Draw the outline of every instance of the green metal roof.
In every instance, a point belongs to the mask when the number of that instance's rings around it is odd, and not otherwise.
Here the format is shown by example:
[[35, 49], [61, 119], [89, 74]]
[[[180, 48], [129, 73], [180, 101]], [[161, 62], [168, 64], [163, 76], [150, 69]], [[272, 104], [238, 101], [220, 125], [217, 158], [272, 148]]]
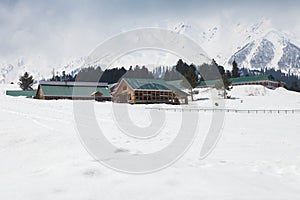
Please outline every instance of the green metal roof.
[[277, 82], [279, 82], [274, 79], [275, 78], [271, 78], [273, 77], [269, 75], [266, 75], [262, 76], [248, 76], [246, 77], [232, 78], [229, 80], [233, 83], [249, 82], [262, 81], [263, 81], [267, 80]]
[[169, 85], [171, 85], [181, 90], [188, 89], [188, 88], [184, 86], [183, 81], [184, 80], [174, 80], [172, 81], [167, 81], [165, 82]]
[[188, 94], [180, 89], [179, 89], [176, 87], [172, 85], [169, 85], [169, 88], [176, 93], [177, 96], [187, 96]]
[[155, 79], [138, 79], [128, 78], [124, 78], [124, 82], [125, 80], [133, 90], [160, 90], [173, 91], [178, 95], [182, 96], [186, 96], [187, 94], [178, 88], [172, 85], [168, 84], [163, 80]]
[[140, 79], [124, 78], [124, 79], [129, 85], [133, 90], [172, 90], [163, 80], [155, 79]]
[[110, 89], [109, 91], [108, 87], [101, 87], [81, 86], [75, 86], [47, 85], [40, 85], [41, 88], [45, 96], [53, 96], [58, 97], [56, 96], [63, 97], [89, 97], [95, 92], [100, 92], [102, 93], [102, 97], [110, 97]]
[[111, 84], [108, 84], [108, 88], [110, 89], [118, 84], [119, 83], [115, 83]]
[[19, 96], [32, 97], [36, 96], [36, 94], [37, 90], [6, 90], [6, 95], [13, 96]]
[[[263, 76], [248, 76], [244, 77], [234, 78], [228, 79], [232, 82], [230, 83], [245, 83], [249, 82], [264, 81], [269, 80], [267, 81], [279, 82], [277, 81], [269, 75], [265, 75]], [[217, 82], [221, 81], [219, 79], [217, 80], [213, 80], [201, 81], [199, 84], [199, 86], [214, 86]]]
[[210, 80], [198, 82], [200, 83], [197, 85], [202, 86], [214, 86], [218, 81], [219, 83], [220, 79], [216, 80]]

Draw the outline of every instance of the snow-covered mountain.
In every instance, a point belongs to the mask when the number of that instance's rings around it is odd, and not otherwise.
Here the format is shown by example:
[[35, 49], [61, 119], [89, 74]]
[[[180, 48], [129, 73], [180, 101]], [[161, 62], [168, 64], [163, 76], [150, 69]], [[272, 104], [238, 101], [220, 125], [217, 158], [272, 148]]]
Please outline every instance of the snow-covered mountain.
[[246, 44], [239, 50], [229, 59], [228, 64], [230, 64], [235, 60], [242, 68], [242, 66], [253, 69], [270, 68], [280, 69], [284, 72], [289, 73], [287, 72], [293, 73], [300, 74], [300, 48], [293, 43], [287, 36], [276, 30], [272, 30], [267, 33], [258, 39], [250, 42]]
[[286, 73], [300, 74], [300, 45], [298, 45], [298, 38], [291, 33], [287, 34], [280, 30], [274, 28], [272, 22], [266, 19], [263, 19], [257, 23], [252, 24], [242, 23], [232, 23], [225, 20], [213, 26], [203, 27], [199, 29], [199, 27], [196, 28], [192, 25], [188, 25], [181, 23], [175, 26], [174, 30], [181, 33], [187, 34], [197, 41], [208, 54], [208, 55], [226, 68], [230, 70], [233, 60], [236, 60], [240, 67], [250, 68], [251, 69], [272, 68], [279, 69]]
[[38, 67], [30, 63], [30, 61], [26, 61], [26, 59], [22, 58], [15, 61], [13, 61], [9, 63], [8, 62], [0, 63], [0, 83], [5, 83], [16, 82], [20, 76], [24, 74], [25, 71], [29, 72], [31, 76], [32, 75], [35, 80], [48, 79], [52, 77], [54, 73], [54, 75], [60, 75], [64, 71], [68, 74], [74, 74], [78, 73], [81, 68], [85, 66], [86, 61], [87, 57], [80, 57], [82, 58], [72, 60], [64, 64], [51, 66], [38, 66]]
[[[275, 29], [271, 21], [265, 19], [253, 24], [243, 22], [235, 23], [225, 19], [220, 21], [210, 23], [206, 22], [196, 24], [192, 22], [176, 22], [168, 21], [159, 25], [159, 27], [167, 28], [176, 32], [187, 35], [199, 44], [210, 57], [215, 59], [220, 64], [230, 70], [231, 64], [235, 59], [238, 62], [239, 66], [253, 69], [270, 68], [281, 69], [283, 72], [290, 73], [300, 74], [300, 46], [297, 37], [291, 33], [287, 34], [280, 30]], [[57, 64], [49, 66], [36, 66], [24, 58], [18, 59], [12, 62], [0, 62], [0, 83], [7, 83], [17, 81], [18, 77], [26, 71], [33, 75], [36, 80], [44, 78], [50, 78], [55, 71], [55, 75], [65, 71], [68, 73], [76, 73], [85, 65], [87, 57], [72, 60], [61, 64]], [[172, 65], [176, 63], [176, 58], [170, 54], [147, 52], [137, 52], [121, 59], [115, 63], [117, 66], [126, 65], [147, 64], [152, 66], [157, 65]]]

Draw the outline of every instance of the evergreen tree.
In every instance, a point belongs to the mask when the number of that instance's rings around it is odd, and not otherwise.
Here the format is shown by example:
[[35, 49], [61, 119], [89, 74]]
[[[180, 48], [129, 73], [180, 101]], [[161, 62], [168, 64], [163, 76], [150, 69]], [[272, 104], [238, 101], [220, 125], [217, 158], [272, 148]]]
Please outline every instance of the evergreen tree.
[[183, 75], [181, 74], [174, 68], [170, 70], [168, 68], [164, 69], [166, 70], [164, 76], [164, 80], [166, 81], [181, 80]]
[[220, 79], [220, 75], [224, 75], [225, 73], [224, 67], [218, 65], [214, 59], [213, 59], [210, 65], [206, 63], [202, 64], [199, 68], [200, 76], [201, 74], [201, 79], [206, 81], [209, 80], [216, 80]]
[[192, 64], [191, 64], [188, 69], [186, 73], [185, 75], [184, 73], [184, 76], [189, 83], [190, 86], [189, 87], [191, 93], [191, 97], [192, 101], [194, 100], [193, 97], [193, 93], [192, 89], [196, 87], [198, 84], [198, 76], [196, 72], [196, 67]]
[[181, 73], [182, 75], [186, 74], [188, 69], [188, 65], [181, 60], [183, 59], [179, 59], [175, 67], [177, 72]]
[[232, 78], [232, 75], [230, 71], [228, 70], [226, 70], [226, 75], [228, 78]]
[[240, 77], [239, 68], [238, 69], [237, 64], [235, 60], [234, 60], [232, 64], [232, 74], [231, 72], [232, 78], [235, 78]]
[[300, 89], [298, 84], [297, 81], [293, 81], [291, 85], [290, 90], [298, 92], [300, 92]]
[[185, 82], [184, 80], [184, 85], [188, 88], [190, 89], [192, 101], [193, 101], [193, 93], [192, 89], [196, 87], [198, 84], [198, 77], [197, 73], [196, 66], [192, 64], [190, 65], [189, 65], [181, 60], [180, 58], [175, 67], [176, 71], [180, 73], [186, 80]]
[[231, 88], [230, 89], [231, 82], [227, 76], [228, 75], [223, 74], [225, 75], [222, 75], [222, 80], [220, 80], [215, 84], [215, 88], [219, 90], [223, 90], [223, 95], [225, 100], [227, 98], [227, 94], [226, 90], [230, 90]]
[[64, 70], [62, 73], [62, 81], [66, 81], [66, 72]]
[[21, 82], [18, 83], [19, 85], [22, 90], [32, 90], [32, 87], [34, 80], [32, 76], [28, 76], [30, 75], [26, 72], [25, 71], [24, 75], [19, 78], [19, 81]]

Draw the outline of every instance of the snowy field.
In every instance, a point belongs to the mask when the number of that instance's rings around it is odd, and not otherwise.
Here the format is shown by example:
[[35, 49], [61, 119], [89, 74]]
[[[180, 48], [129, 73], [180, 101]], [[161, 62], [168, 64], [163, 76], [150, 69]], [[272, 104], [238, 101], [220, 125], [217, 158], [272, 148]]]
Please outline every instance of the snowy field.
[[[199, 112], [198, 135], [191, 147], [180, 160], [166, 169], [153, 173], [141, 175], [133, 175], [117, 172], [98, 163], [86, 150], [83, 146], [76, 130], [73, 112], [73, 102], [69, 100], [48, 101], [29, 99], [21, 97], [9, 97], [4, 95], [5, 89], [15, 87], [10, 85], [1, 85], [0, 94], [0, 199], [29, 200], [78, 199], [82, 200], [115, 199], [213, 199], [231, 200], [236, 199], [299, 199], [300, 195], [300, 113], [290, 114], [279, 113], [268, 114], [226, 113], [222, 131], [222, 137], [213, 151], [204, 161], [199, 158], [201, 147], [206, 133], [211, 124], [212, 113]], [[132, 139], [124, 135], [115, 124], [115, 118], [112, 112], [112, 103], [108, 102], [104, 103], [96, 102], [94, 106], [97, 121], [108, 139], [119, 148], [130, 152], [147, 153], [163, 148], [171, 142], [174, 137], [180, 123], [181, 112], [166, 111], [166, 123], [161, 134], [148, 140]], [[232, 99], [226, 99], [226, 108], [245, 109], [300, 109], [300, 94], [282, 89], [270, 90], [260, 86], [237, 86], [230, 93]], [[158, 105], [131, 105], [128, 110], [132, 121], [141, 126], [147, 126], [151, 121], [148, 108]], [[214, 106], [209, 89], [200, 89], [200, 94], [195, 97], [199, 100], [189, 105], [210, 108]]]

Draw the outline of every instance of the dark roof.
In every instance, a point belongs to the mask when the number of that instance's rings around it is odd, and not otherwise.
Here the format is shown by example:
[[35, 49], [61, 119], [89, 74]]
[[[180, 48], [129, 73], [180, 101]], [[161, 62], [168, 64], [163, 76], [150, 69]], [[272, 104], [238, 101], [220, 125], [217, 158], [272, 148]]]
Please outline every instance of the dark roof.
[[229, 80], [233, 83], [240, 83], [251, 82], [262, 81], [266, 81], [269, 80], [267, 81], [279, 82], [275, 80], [272, 76], [268, 75], [263, 75], [265, 76], [248, 76], [244, 77], [232, 78]]
[[[231, 83], [247, 83], [251, 82], [266, 81], [278, 82], [280, 81], [276, 81], [272, 76], [268, 75], [264, 75], [262, 76], [249, 76], [234, 78], [230, 78]], [[213, 80], [201, 81], [199, 84], [199, 86], [214, 86], [217, 82], [221, 81], [219, 79], [217, 80]]]
[[122, 79], [127, 82], [130, 87], [134, 90], [173, 90], [169, 88], [169, 84], [168, 86], [165, 81], [157, 79], [141, 79], [127, 78]]
[[110, 89], [109, 91], [108, 87], [102, 87], [82, 86], [73, 86], [53, 85], [40, 85], [41, 88], [43, 92], [44, 96], [63, 97], [91, 97], [95, 92], [99, 92], [102, 93], [102, 97], [110, 97]]
[[187, 94], [178, 88], [172, 85], [168, 84], [163, 80], [157, 79], [142, 79], [126, 78], [121, 79], [125, 81], [126, 81], [130, 87], [134, 90], [158, 90], [169, 91], [173, 91], [178, 95], [183, 96], [181, 95], [186, 96]]
[[171, 85], [179, 89], [183, 90], [188, 89], [188, 88], [184, 86], [183, 81], [184, 80], [175, 80], [171, 81], [167, 81], [165, 82], [169, 85]]
[[216, 80], [214, 80], [200, 81], [198, 85], [199, 86], [214, 86], [218, 81], [219, 83], [220, 79]]
[[48, 85], [65, 86], [88, 86], [107, 87], [108, 85], [108, 83], [104, 82], [83, 82], [75, 81], [77, 82], [61, 81], [40, 81], [39, 84], [42, 85]]

